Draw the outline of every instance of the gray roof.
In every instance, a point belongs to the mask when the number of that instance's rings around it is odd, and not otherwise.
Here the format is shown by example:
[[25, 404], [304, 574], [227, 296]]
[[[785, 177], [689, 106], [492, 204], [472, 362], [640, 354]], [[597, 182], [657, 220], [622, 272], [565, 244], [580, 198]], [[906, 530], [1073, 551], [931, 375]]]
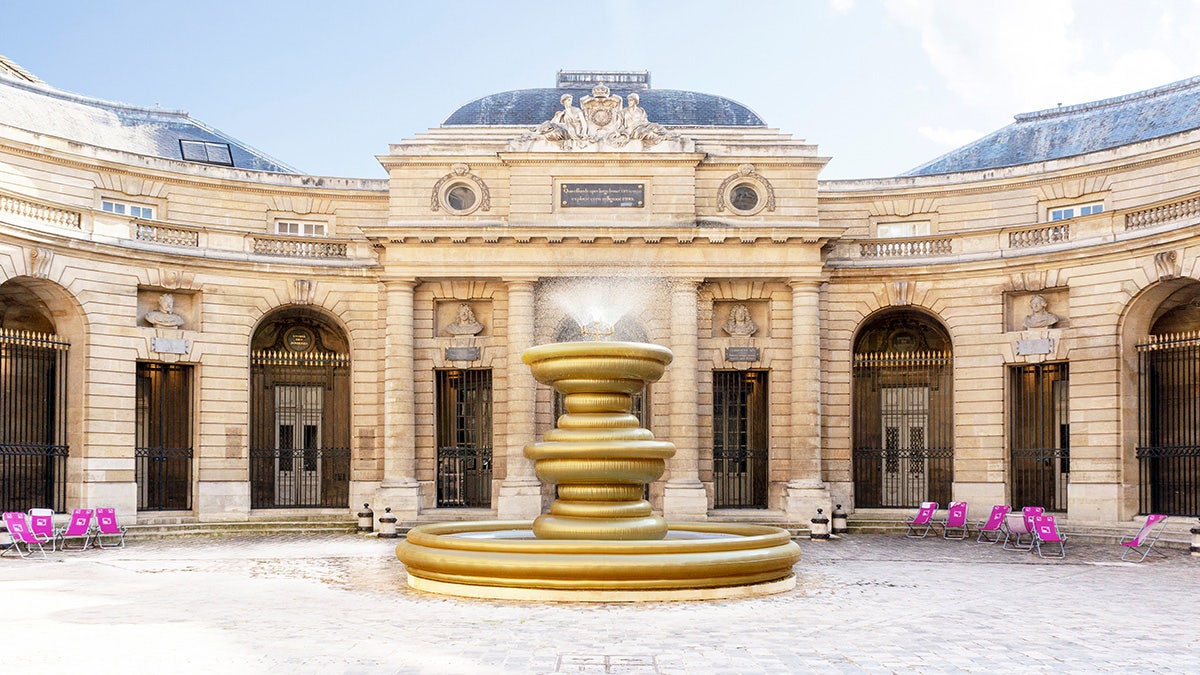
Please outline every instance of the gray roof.
[[917, 176], [982, 170], [1057, 159], [1099, 151], [1188, 131], [1200, 129], [1200, 76], [1160, 87], [1114, 98], [1017, 115], [1013, 124], [907, 172], [903, 176]]
[[[627, 89], [612, 85], [611, 93], [625, 97], [631, 92], [637, 93], [650, 121], [667, 126], [746, 126], [763, 127], [766, 123], [746, 106], [726, 98], [697, 92], [663, 89]], [[534, 126], [550, 119], [561, 108], [560, 97], [564, 94], [574, 95], [576, 106], [583, 96], [591, 94], [591, 88], [537, 88], [504, 92], [486, 96], [463, 105], [443, 122], [443, 126], [473, 125], [496, 126]]]
[[189, 116], [186, 112], [138, 107], [95, 99], [57, 90], [41, 82], [17, 77], [10, 70], [0, 69], [0, 123], [39, 134], [63, 138], [84, 144], [155, 157], [184, 161], [180, 140], [189, 140], [228, 144], [234, 168], [296, 174], [297, 170]]

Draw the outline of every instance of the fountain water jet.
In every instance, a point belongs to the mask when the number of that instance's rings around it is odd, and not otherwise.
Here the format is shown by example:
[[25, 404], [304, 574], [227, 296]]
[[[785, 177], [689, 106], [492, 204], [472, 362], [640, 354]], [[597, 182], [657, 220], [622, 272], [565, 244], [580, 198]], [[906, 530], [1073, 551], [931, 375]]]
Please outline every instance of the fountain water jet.
[[670, 350], [656, 345], [622, 342], [571, 342], [533, 346], [521, 355], [537, 380], [562, 392], [567, 412], [542, 442], [526, 445], [525, 455], [534, 460], [538, 478], [558, 486], [559, 498], [532, 523], [520, 521], [448, 523], [415, 527], [397, 547], [397, 556], [406, 566], [410, 588], [467, 597], [538, 600], [617, 601], [729, 598], [780, 592], [796, 585], [792, 567], [800, 558], [799, 548], [781, 528], [743, 524], [669, 523], [654, 514], [642, 496], [645, 484], [660, 477], [675, 448], [670, 442], [656, 440], [631, 414], [631, 394], [659, 379], [672, 359]]

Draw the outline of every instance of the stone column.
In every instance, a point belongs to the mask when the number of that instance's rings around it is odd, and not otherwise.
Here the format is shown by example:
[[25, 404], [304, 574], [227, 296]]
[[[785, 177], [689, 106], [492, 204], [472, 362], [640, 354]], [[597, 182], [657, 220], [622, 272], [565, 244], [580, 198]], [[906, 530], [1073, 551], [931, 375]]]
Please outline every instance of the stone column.
[[831, 513], [828, 486], [822, 481], [820, 398], [821, 392], [820, 385], [821, 369], [819, 304], [821, 279], [793, 279], [788, 282], [792, 290], [792, 362], [791, 366], [792, 384], [790, 404], [791, 432], [790, 468], [785, 493], [785, 511], [792, 522], [808, 523], [820, 507], [826, 516]]
[[497, 449], [502, 450], [506, 468], [497, 504], [497, 518], [504, 520], [528, 520], [540, 514], [542, 507], [541, 484], [535, 474], [533, 462], [524, 455], [524, 447], [535, 440], [535, 398], [537, 384], [528, 368], [521, 360], [522, 351], [534, 344], [534, 279], [511, 279], [505, 281], [507, 288], [507, 403], [505, 434]]
[[664, 487], [663, 504], [664, 516], [670, 521], [703, 520], [707, 519], [708, 503], [706, 491], [699, 478], [699, 407], [697, 391], [698, 347], [698, 290], [701, 279], [675, 279], [671, 281], [670, 310], [671, 337], [669, 346], [674, 356], [673, 362], [668, 366], [670, 394], [670, 422], [667, 439], [676, 444], [676, 455], [669, 460], [667, 481]]
[[414, 391], [414, 290], [417, 284], [415, 279], [385, 280], [386, 316], [384, 359], [383, 444], [383, 479], [376, 495], [372, 508], [377, 518], [384, 514], [384, 507], [390, 507], [399, 520], [415, 518], [420, 511], [420, 491], [416, 476], [416, 452], [415, 437], [416, 425]]

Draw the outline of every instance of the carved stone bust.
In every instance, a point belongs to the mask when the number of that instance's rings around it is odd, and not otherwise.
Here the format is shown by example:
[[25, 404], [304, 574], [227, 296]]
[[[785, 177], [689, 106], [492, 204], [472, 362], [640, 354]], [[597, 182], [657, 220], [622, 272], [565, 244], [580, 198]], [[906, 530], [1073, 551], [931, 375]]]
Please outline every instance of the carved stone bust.
[[1045, 297], [1039, 294], [1033, 296], [1030, 300], [1030, 313], [1023, 318], [1022, 325], [1024, 329], [1053, 327], [1059, 320], [1058, 316], [1048, 311], [1048, 303]]
[[476, 335], [485, 327], [476, 318], [470, 305], [466, 303], [460, 303], [457, 312], [456, 321], [446, 326], [446, 332], [452, 335], [458, 336], [467, 335]]
[[174, 307], [175, 299], [173, 294], [165, 293], [158, 297], [158, 308], [147, 312], [144, 317], [147, 322], [154, 326], [162, 328], [176, 328], [181, 327], [184, 323], [184, 318], [179, 314], [174, 311]]
[[723, 330], [728, 334], [732, 336], [742, 337], [751, 336], [759, 329], [751, 316], [749, 308], [744, 304], [739, 303], [734, 305], [730, 309], [729, 314], [726, 322], [723, 326]]

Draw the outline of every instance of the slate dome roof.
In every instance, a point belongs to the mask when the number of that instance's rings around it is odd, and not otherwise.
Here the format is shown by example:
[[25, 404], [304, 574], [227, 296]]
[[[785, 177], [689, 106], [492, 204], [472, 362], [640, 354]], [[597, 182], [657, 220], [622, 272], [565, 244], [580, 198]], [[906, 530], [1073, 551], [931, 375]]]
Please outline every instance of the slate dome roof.
[[181, 141], [190, 141], [228, 146], [228, 160], [213, 165], [281, 173], [299, 173], [295, 169], [190, 116], [186, 112], [134, 106], [97, 99], [56, 89], [25, 71], [8, 59], [0, 55], [0, 124], [104, 148], [179, 161], [193, 161], [184, 156]]
[[[765, 127], [765, 123], [759, 116], [741, 103], [719, 96], [683, 90], [623, 88], [618, 85], [610, 85], [611, 93], [626, 98], [629, 93], [637, 93], [650, 121], [667, 126], [738, 126]], [[574, 95], [574, 105], [578, 106], [581, 98], [591, 94], [591, 88], [560, 88], [556, 87], [514, 90], [485, 96], [461, 106], [444, 121], [442, 126], [479, 125], [486, 126], [535, 126], [550, 119], [561, 108], [560, 97], [564, 94]]]
[[1057, 159], [1094, 152], [1193, 130], [1200, 129], [1200, 76], [1159, 87], [1109, 99], [1016, 115], [1012, 124], [907, 172], [902, 176], [919, 176], [982, 170]]

